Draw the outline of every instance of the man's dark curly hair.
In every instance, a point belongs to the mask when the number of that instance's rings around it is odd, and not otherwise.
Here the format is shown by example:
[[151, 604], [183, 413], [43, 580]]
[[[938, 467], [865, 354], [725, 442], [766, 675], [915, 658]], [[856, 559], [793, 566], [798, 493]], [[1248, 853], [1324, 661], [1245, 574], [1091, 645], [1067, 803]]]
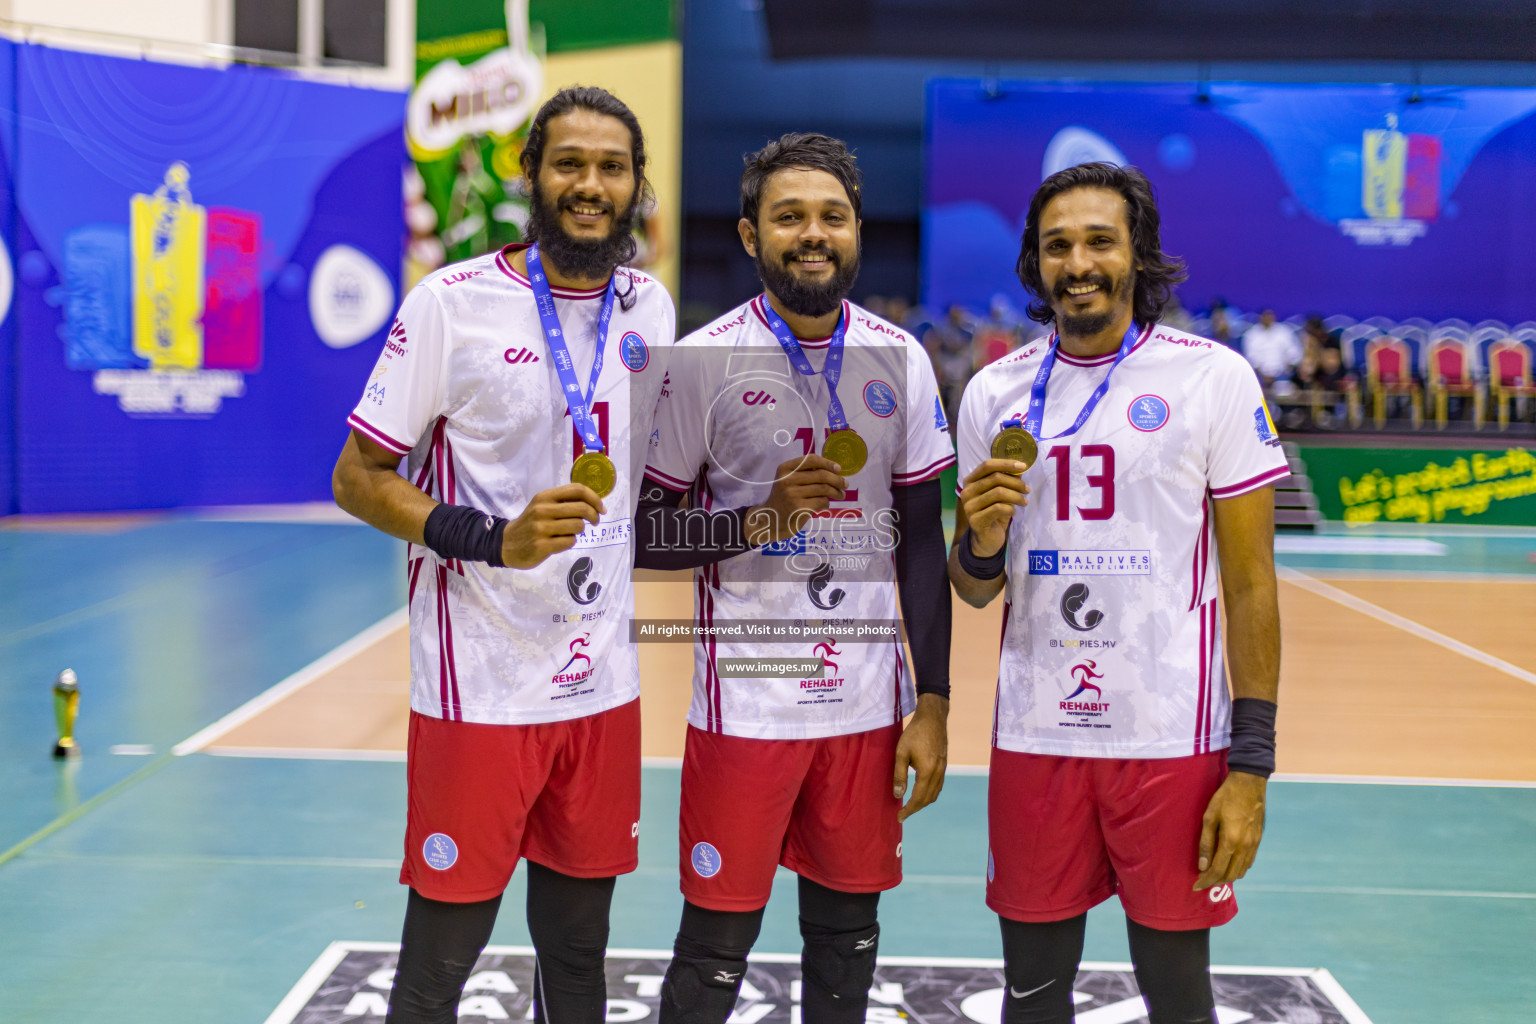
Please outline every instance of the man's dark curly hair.
[[762, 193], [770, 177], [778, 171], [795, 168], [806, 168], [828, 172], [841, 183], [853, 208], [855, 219], [860, 218], [862, 176], [854, 156], [842, 141], [820, 133], [787, 133], [755, 152], [746, 155], [740, 183], [740, 215], [756, 226]]
[[1142, 325], [1157, 323], [1170, 300], [1174, 286], [1186, 278], [1184, 261], [1161, 252], [1160, 217], [1149, 179], [1135, 166], [1120, 167], [1106, 162], [1092, 162], [1066, 168], [1049, 176], [1036, 191], [1029, 206], [1016, 272], [1025, 289], [1037, 298], [1028, 305], [1028, 315], [1037, 322], [1050, 323], [1055, 317], [1040, 272], [1040, 213], [1052, 198], [1078, 188], [1099, 188], [1115, 191], [1124, 198], [1135, 265], [1133, 320]]

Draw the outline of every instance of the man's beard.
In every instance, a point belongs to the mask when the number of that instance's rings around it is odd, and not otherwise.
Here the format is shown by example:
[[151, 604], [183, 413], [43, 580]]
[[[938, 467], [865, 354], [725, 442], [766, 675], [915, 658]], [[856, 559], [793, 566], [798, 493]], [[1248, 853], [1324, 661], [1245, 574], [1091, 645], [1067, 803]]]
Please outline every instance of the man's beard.
[[1107, 292], [1111, 301], [1111, 307], [1107, 312], [1078, 314], [1062, 313], [1060, 307], [1056, 307], [1056, 326], [1060, 334], [1081, 337], [1091, 336], [1100, 333], [1110, 326], [1122, 311], [1129, 297], [1134, 279], [1128, 274], [1111, 290], [1109, 277], [1097, 274], [1090, 274], [1079, 278], [1061, 278], [1054, 290], [1053, 297], [1058, 303], [1065, 299], [1068, 288], [1084, 284], [1095, 284]]
[[536, 181], [530, 185], [530, 211], [526, 235], [538, 244], [541, 256], [567, 277], [585, 280], [606, 280], [616, 267], [634, 258], [638, 248], [632, 234], [640, 200], [638, 190], [625, 210], [613, 218], [613, 226], [607, 236], [595, 239], [576, 238], [566, 232], [560, 222], [560, 214], [563, 209], [576, 204], [601, 206], [611, 214], [615, 211], [612, 203], [576, 199], [569, 195], [547, 202]]
[[[812, 247], [802, 246], [782, 254], [777, 260], [768, 260], [760, 246], [756, 262], [758, 273], [763, 284], [791, 313], [806, 317], [822, 317], [835, 310], [852, 289], [860, 268], [860, 256], [857, 250], [846, 263], [841, 254], [829, 247]], [[834, 274], [824, 282], [816, 283], [804, 282], [795, 275], [788, 264], [796, 258], [813, 252], [824, 254], [834, 265]]]

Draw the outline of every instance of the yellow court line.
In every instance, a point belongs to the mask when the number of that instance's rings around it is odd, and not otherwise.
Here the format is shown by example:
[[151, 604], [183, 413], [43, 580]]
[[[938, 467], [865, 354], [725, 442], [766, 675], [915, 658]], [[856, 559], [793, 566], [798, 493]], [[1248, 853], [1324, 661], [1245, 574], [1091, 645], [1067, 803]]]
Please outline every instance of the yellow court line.
[[1276, 565], [1277, 577], [1300, 588], [1334, 601], [1344, 606], [1505, 673], [1519, 680], [1536, 685], [1536, 674], [1430, 628], [1414, 620], [1402, 616], [1289, 567]]

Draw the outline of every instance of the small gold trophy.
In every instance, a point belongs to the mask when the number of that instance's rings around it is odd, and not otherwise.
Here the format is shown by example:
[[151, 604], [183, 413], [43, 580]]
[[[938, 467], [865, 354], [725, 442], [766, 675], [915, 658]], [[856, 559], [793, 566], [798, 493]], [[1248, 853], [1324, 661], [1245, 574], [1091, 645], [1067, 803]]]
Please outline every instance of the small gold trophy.
[[80, 756], [80, 749], [73, 736], [78, 713], [79, 696], [77, 677], [73, 670], [66, 668], [58, 676], [53, 686], [54, 707], [59, 737], [52, 754], [58, 759]]

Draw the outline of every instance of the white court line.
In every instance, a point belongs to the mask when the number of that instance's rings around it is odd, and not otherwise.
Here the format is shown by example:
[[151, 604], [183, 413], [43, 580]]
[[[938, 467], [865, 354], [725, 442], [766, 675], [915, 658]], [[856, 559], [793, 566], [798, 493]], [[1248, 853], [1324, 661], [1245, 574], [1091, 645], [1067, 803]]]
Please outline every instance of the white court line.
[[349, 640], [173, 747], [173, 753], [177, 756], [198, 752], [220, 737], [274, 705], [322, 675], [336, 668], [408, 623], [407, 610], [403, 607]]
[[1329, 535], [1297, 536], [1283, 534], [1275, 536], [1274, 551], [1280, 554], [1360, 554], [1443, 556], [1449, 551], [1446, 544], [1421, 538], [1359, 537]]
[[1536, 781], [1421, 777], [1376, 776], [1296, 773], [1275, 772], [1271, 777], [1271, 781], [1302, 783], [1315, 783], [1364, 785], [1489, 788], [1536, 789]]
[[267, 747], [223, 747], [201, 751], [211, 756], [241, 758], [274, 759], [305, 759], [339, 761], [380, 762], [404, 762], [408, 759], [405, 750], [348, 749], [344, 748]]
[[1536, 674], [1505, 661], [1483, 651], [1330, 585], [1289, 567], [1277, 565], [1276, 570], [1278, 578], [1383, 622], [1536, 686]]

